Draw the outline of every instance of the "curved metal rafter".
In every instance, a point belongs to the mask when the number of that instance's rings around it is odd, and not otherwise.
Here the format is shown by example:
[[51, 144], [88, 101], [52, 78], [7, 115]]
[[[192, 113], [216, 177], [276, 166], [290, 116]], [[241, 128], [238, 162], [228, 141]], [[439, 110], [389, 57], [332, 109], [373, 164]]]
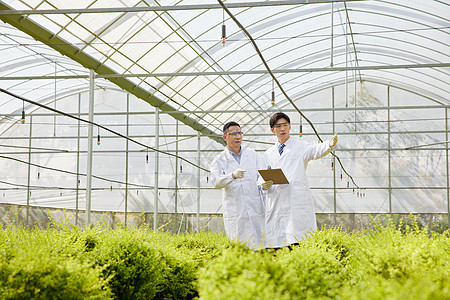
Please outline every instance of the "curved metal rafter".
[[[98, 74], [114, 74], [114, 71], [90, 56], [80, 51], [75, 47], [58, 37], [53, 37], [52, 33], [28, 19], [24, 19], [19, 15], [7, 16], [3, 14], [0, 18], [4, 21], [44, 43], [49, 43], [51, 39], [50, 47], [76, 61], [88, 69], [93, 69]], [[174, 111], [175, 110], [172, 106], [151, 94], [147, 91], [137, 86], [126, 78], [110, 78], [108, 80], [116, 84], [130, 93], [154, 106], [159, 108], [163, 111]], [[171, 116], [197, 131], [209, 136], [221, 144], [224, 144], [223, 139], [212, 136], [214, 132], [202, 125], [196, 120], [191, 118], [180, 112], [181, 113], [170, 113]], [[0, 10], [10, 10], [10, 8], [0, 2]]]

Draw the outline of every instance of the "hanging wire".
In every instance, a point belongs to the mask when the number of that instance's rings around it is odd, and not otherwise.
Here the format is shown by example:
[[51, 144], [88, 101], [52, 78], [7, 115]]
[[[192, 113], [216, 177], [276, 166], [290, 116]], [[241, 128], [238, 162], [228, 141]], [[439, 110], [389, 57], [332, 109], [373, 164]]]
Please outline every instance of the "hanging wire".
[[[261, 59], [268, 72], [269, 72], [272, 78], [275, 82], [280, 90], [286, 98], [291, 104], [299, 113], [309, 124], [318, 138], [320, 142], [323, 142], [316, 129], [312, 123], [299, 109], [287, 94], [281, 85], [268, 65], [256, 43], [250, 34], [240, 22], [236, 18], [225, 5], [222, 0], [217, 0], [222, 7], [241, 29], [245, 34], [248, 38], [254, 47], [258, 55]], [[342, 168], [344, 172], [352, 181], [355, 186], [359, 186], [355, 182], [352, 176], [345, 170], [339, 157], [332, 152], [331, 153], [338, 161]]]
[[[53, 190], [54, 190], [76, 191], [77, 189], [78, 188], [72, 188], [56, 186], [44, 186], [46, 187], [36, 185], [18, 184], [0, 180], [0, 183], [13, 186], [17, 188], [8, 188], [10, 189], [1, 188], [4, 190], [13, 190], [18, 191], [23, 189], [19, 189], [21, 188], [25, 188], [23, 190], [28, 190], [28, 188], [32, 189], [34, 191], [41, 191], [46, 190], [44, 191]], [[92, 190], [105, 190], [105, 187], [99, 187], [97, 188], [92, 188]], [[153, 187], [148, 187], [148, 189], [153, 189]], [[86, 190], [84, 189], [78, 189], [79, 190]]]
[[[29, 161], [24, 161], [19, 159], [7, 156], [0, 155], [0, 158], [5, 159], [13, 160], [14, 161], [36, 167], [43, 169], [60, 172], [63, 173], [73, 175], [83, 176], [87, 176], [86, 174], [68, 171], [66, 170], [58, 169], [50, 167], [39, 165], [32, 163], [27, 162]], [[126, 183], [121, 181], [113, 180], [106, 178], [94, 175], [92, 175], [92, 177], [100, 180], [117, 183], [118, 184], [127, 184], [131, 186], [142, 187], [147, 188], [151, 188], [151, 186], [144, 185], [131, 183]], [[77, 184], [80, 185], [80, 179]]]
[[0, 87], [0, 92], [4, 93], [16, 98], [37, 106], [51, 111], [76, 120], [86, 123], [91, 124], [106, 131], [125, 139], [130, 141], [145, 148], [170, 156], [178, 158], [183, 161], [195, 167], [208, 172], [210, 171], [182, 157], [172, 153], [160, 150], [144, 144], [127, 136], [113, 130], [100, 124], [79, 118], [75, 116], [56, 109], [50, 107], [32, 100], [19, 96], [4, 89]]

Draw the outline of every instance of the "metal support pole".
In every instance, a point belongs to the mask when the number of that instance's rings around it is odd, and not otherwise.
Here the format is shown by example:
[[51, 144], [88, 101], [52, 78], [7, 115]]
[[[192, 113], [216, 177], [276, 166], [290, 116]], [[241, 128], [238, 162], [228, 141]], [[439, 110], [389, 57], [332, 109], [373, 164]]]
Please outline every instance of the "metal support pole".
[[[333, 169], [333, 202], [334, 220], [334, 224], [336, 227], [337, 223], [337, 208], [336, 179], [336, 160], [334, 156], [332, 158], [334, 168]], [[332, 106], [334, 109], [335, 103], [335, 97], [334, 88], [333, 86], [331, 90], [332, 94]], [[335, 114], [334, 110], [332, 114], [333, 126], [333, 133], [337, 132], [336, 131], [335, 124]]]
[[387, 106], [388, 106], [387, 110], [388, 116], [387, 115], [388, 135], [388, 171], [389, 191], [389, 214], [392, 214], [392, 197], [391, 172], [391, 142], [390, 123], [391, 123], [390, 116], [390, 86], [388, 86], [387, 89]]
[[[446, 143], [446, 173], [447, 197], [447, 204], [448, 224], [448, 229], [450, 229], [450, 196], [449, 167], [449, 143]], [[450, 140], [449, 139], [448, 112], [448, 108], [445, 108], [445, 123], [446, 137], [446, 141]]]
[[[125, 207], [124, 218], [125, 216], [124, 224], [125, 230], [127, 226], [127, 216], [128, 196], [128, 175], [129, 167], [128, 169], [129, 156], [129, 152], [128, 154], [129, 148], [129, 140], [126, 140], [126, 154], [125, 177], [125, 198], [124, 203]], [[127, 93], [127, 106], [126, 127], [126, 136], [129, 136], [129, 93]]]
[[178, 214], [178, 157], [177, 159], [178, 155], [179, 145], [178, 141], [179, 127], [179, 122], [180, 121], [176, 120], [176, 152], [175, 152], [177, 157], [175, 159], [175, 211], [174, 232], [177, 233], [178, 233], [178, 226], [177, 222]]
[[334, 60], [334, 3], [331, 3], [331, 38], [330, 55], [330, 67], [333, 67], [334, 63], [333, 58]]
[[[357, 130], [357, 98], [357, 94], [356, 77], [356, 71], [354, 71], [354, 106], [355, 110], [354, 111], [354, 120], [355, 120], [354, 124], [355, 133]], [[356, 64], [356, 52], [355, 54], [355, 66]]]
[[[57, 76], [56, 78], [57, 72], [57, 65], [55, 61], [55, 72], [54, 89], [54, 107], [55, 111], [57, 109], [56, 105], [57, 95]], [[55, 112], [54, 117], [54, 133], [54, 137], [56, 137], [56, 123], [57, 115]]]
[[[78, 120], [77, 137], [77, 163], [76, 190], [76, 209], [75, 224], [78, 225], [78, 221], [79, 195], [79, 189], [80, 185], [79, 183], [80, 179], [79, 175], [80, 165], [80, 127], [80, 120]], [[78, 96], [78, 116], [80, 119], [81, 109], [81, 93], [79, 93]]]
[[[158, 211], [159, 195], [158, 186], [159, 174], [158, 176], [159, 170], [159, 152], [155, 150], [155, 167], [154, 188], [154, 219], [153, 230], [156, 231], [158, 227]], [[156, 108], [155, 119], [155, 149], [159, 150], [159, 108]]]
[[[200, 185], [200, 168], [197, 168], [197, 230], [195, 231], [199, 232], [200, 230]], [[201, 137], [199, 130], [197, 133], [198, 144], [197, 145], [197, 164], [200, 165], [200, 148], [201, 144], [200, 135]]]
[[32, 138], [31, 140], [32, 132], [32, 116], [30, 113], [29, 137], [28, 162], [27, 191], [27, 200], [26, 219], [26, 225], [29, 226], [30, 204], [29, 206], [30, 200], [30, 190], [31, 166], [31, 144]]
[[345, 18], [345, 68], [346, 66], [345, 75], [345, 106], [347, 109], [348, 105], [348, 69], [347, 71], [348, 65], [348, 29], [347, 18]]
[[[86, 217], [85, 221], [87, 226], [90, 226], [91, 220], [91, 203], [92, 177], [93, 145], [93, 125], [89, 122], [88, 129], [88, 142], [87, 165], [87, 171], [86, 194]], [[93, 123], [94, 101], [94, 70], [90, 68], [89, 85], [89, 121]]]

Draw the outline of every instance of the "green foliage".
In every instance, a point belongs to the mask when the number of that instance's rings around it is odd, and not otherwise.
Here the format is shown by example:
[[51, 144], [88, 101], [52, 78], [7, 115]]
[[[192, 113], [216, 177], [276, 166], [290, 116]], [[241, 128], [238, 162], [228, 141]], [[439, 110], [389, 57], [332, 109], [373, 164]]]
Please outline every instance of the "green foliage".
[[340, 253], [333, 249], [326, 249], [305, 243], [295, 247], [291, 252], [284, 251], [281, 255], [277, 255], [277, 260], [285, 273], [278, 285], [282, 289], [293, 298], [312, 299], [320, 297], [335, 297], [339, 292], [339, 290], [349, 278], [349, 272], [345, 264], [339, 259]]
[[361, 277], [359, 284], [351, 292], [347, 291], [345, 295], [359, 298], [378, 299], [382, 298], [399, 299], [405, 298], [412, 299], [450, 299], [450, 245], [449, 232], [447, 231], [442, 234], [429, 233], [427, 227], [420, 228], [413, 219], [406, 224], [401, 222], [395, 225], [391, 223], [386, 226], [378, 224], [362, 238], [364, 245], [356, 254], [355, 269], [358, 269]]
[[176, 245], [177, 249], [190, 253], [192, 259], [197, 262], [198, 266], [201, 267], [205, 264], [204, 263], [220, 256], [225, 249], [234, 248], [246, 249], [242, 245], [236, 242], [228, 240], [225, 235], [205, 232], [199, 232], [201, 233], [194, 234], [178, 235], [175, 246]]
[[[344, 283], [349, 277], [349, 273], [341, 253], [333, 247], [328, 247], [327, 243], [323, 241], [319, 244], [312, 242], [301, 243], [290, 251], [286, 248], [273, 253], [266, 251], [256, 252], [234, 248], [224, 252], [222, 256], [208, 264], [206, 268], [200, 272], [199, 279], [200, 298], [211, 299], [310, 299], [324, 297], [335, 297]], [[315, 237], [316, 242], [320, 239]]]
[[299, 242], [302, 246], [307, 244], [311, 247], [316, 247], [332, 253], [337, 256], [335, 258], [344, 264], [348, 264], [352, 258], [353, 252], [360, 248], [360, 240], [355, 235], [347, 233], [340, 227], [329, 227], [325, 226], [322, 230], [314, 232], [305, 239]]
[[201, 298], [210, 299], [344, 299], [450, 299], [450, 240], [448, 231], [442, 234], [430, 233], [425, 227], [421, 229], [413, 219], [406, 224], [401, 222], [395, 225], [391, 222], [377, 223], [373, 229], [361, 235], [349, 234], [338, 228], [329, 228], [313, 233], [302, 241], [290, 251], [286, 249], [279, 250], [271, 254], [264, 251], [262, 253], [232, 249], [226, 252], [220, 257], [208, 263], [199, 275], [199, 293]]
[[183, 299], [198, 295], [202, 299], [399, 299], [450, 299], [450, 239], [448, 230], [440, 234], [431, 232], [425, 227], [421, 227], [414, 219], [390, 221], [384, 217], [374, 221], [373, 229], [357, 234], [351, 234], [339, 228], [328, 227], [309, 235], [290, 251], [286, 248], [276, 251], [252, 251], [240, 244], [229, 240], [224, 235], [204, 232], [195, 234], [177, 235], [161, 232], [154, 232], [145, 227], [124, 229], [120, 228], [113, 229], [102, 223], [90, 228], [82, 229], [63, 220], [58, 222], [50, 220], [47, 229], [25, 228], [13, 222], [5, 226], [0, 232], [0, 299], [111, 299], [159, 299], [164, 298]]
[[110, 278], [109, 285], [117, 298], [122, 299], [151, 299], [157, 294], [157, 287], [161, 280], [162, 275], [161, 270], [163, 266], [161, 256], [159, 252], [151, 247], [145, 240], [143, 235], [138, 231], [131, 229], [127, 231], [119, 229], [105, 233], [92, 249], [85, 247], [90, 250], [86, 255], [97, 265], [105, 267], [103, 273], [104, 278]]
[[2, 248], [0, 258], [0, 299], [104, 299], [113, 296], [107, 285], [108, 281], [101, 278], [101, 269], [54, 251], [50, 245], [55, 232], [51, 231], [35, 231], [31, 233], [19, 227], [14, 230], [6, 229], [1, 235]]
[[244, 247], [234, 242], [230, 241], [222, 234], [218, 234], [202, 232], [196, 234], [174, 235], [162, 232], [157, 232], [149, 236], [149, 241], [155, 249], [159, 249], [161, 253], [164, 264], [163, 273], [163, 279], [160, 284], [160, 288], [156, 298], [171, 297], [177, 299], [188, 295], [192, 295], [196, 294], [197, 288], [197, 272], [205, 263], [214, 259], [222, 254], [223, 250], [233, 247]]
[[203, 299], [284, 299], [283, 290], [277, 287], [283, 277], [285, 270], [281, 269], [270, 253], [266, 252], [255, 252], [248, 250], [237, 249], [233, 248], [223, 252], [223, 255], [207, 264], [207, 267], [199, 272], [199, 296]]

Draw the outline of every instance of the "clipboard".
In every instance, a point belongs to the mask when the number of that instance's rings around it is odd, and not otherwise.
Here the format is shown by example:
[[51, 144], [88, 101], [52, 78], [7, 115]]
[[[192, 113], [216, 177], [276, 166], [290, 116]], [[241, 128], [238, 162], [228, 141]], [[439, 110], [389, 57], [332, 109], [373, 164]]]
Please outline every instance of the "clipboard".
[[262, 170], [257, 170], [265, 181], [272, 180], [273, 182], [273, 184], [289, 184], [289, 182], [285, 176], [283, 172], [280, 168], [276, 169], [272, 169]]

